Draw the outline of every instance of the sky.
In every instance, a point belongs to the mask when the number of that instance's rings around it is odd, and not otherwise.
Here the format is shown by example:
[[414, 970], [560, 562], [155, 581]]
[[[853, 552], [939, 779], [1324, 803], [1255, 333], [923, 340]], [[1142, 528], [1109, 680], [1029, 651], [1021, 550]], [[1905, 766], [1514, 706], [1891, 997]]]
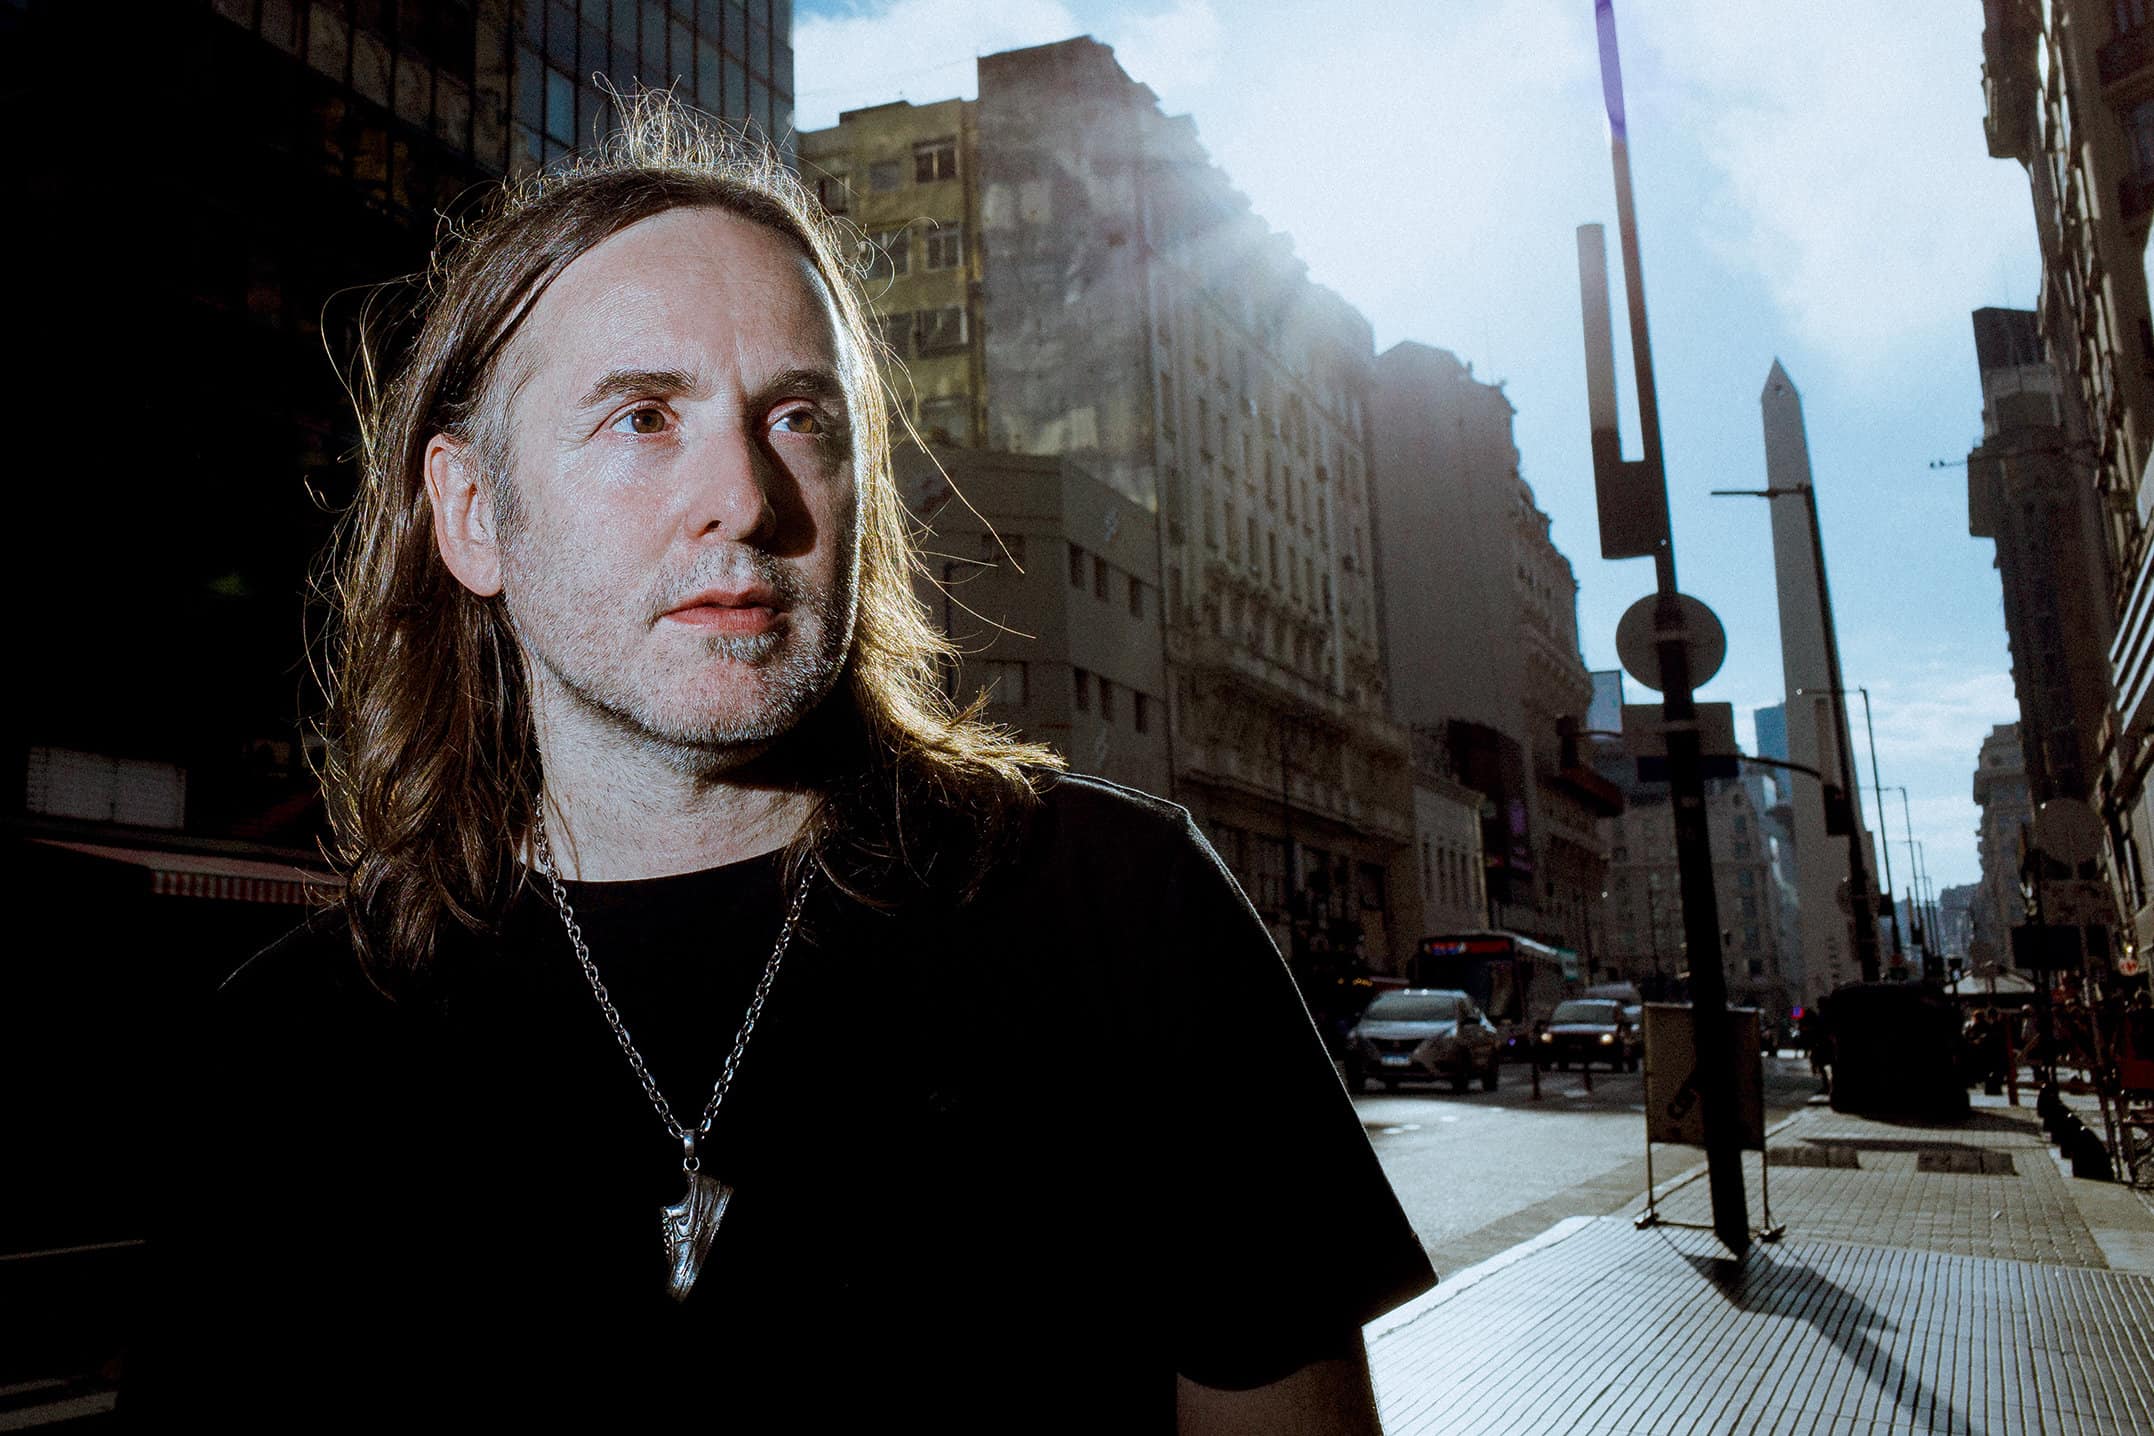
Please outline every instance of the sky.
[[[1970, 311], [1986, 305], [2032, 307], [2040, 277], [2025, 171], [1987, 155], [1982, 127], [1981, 6], [1972, 0], [1616, 0], [1644, 269], [1680, 583], [1722, 618], [1730, 657], [1699, 698], [1733, 703], [1746, 747], [1752, 710], [1783, 697], [1767, 503], [1707, 496], [1707, 490], [1765, 485], [1759, 397], [1776, 358], [1802, 394], [1846, 683], [1870, 690], [1882, 782], [1905, 786], [1929, 879], [1939, 889], [1979, 877], [1971, 778], [1982, 737], [2017, 716], [1993, 544], [1967, 535], [1964, 457], [1982, 433]], [[1589, 668], [1614, 668], [1617, 618], [1654, 585], [1650, 562], [1599, 559], [1585, 404], [1575, 226], [1606, 223], [1611, 266], [1621, 265], [1591, 0], [801, 0], [796, 6], [796, 124], [815, 130], [857, 105], [975, 96], [975, 56], [1089, 33], [1174, 114], [1189, 113], [1214, 159], [1323, 282], [1369, 317], [1379, 351], [1407, 338], [1454, 351], [1507, 393], [1525, 474], [1578, 576], [1581, 647]], [[1899, 793], [1889, 792], [1885, 826], [1900, 892], [1910, 864]], [[1639, 440], [1621, 312], [1616, 318], [1628, 453]], [[1879, 824], [1865, 771], [1866, 821]]]

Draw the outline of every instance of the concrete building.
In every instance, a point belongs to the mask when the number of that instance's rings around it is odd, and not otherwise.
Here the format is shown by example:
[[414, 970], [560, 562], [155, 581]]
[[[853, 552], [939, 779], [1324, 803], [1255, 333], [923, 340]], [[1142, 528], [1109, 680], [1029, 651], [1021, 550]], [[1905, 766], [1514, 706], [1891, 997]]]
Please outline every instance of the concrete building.
[[[864, 205], [860, 176], [875, 164], [898, 163], [896, 197], [861, 210], [869, 226], [919, 212], [966, 228], [966, 356], [923, 356], [912, 328], [918, 420], [970, 381], [973, 432], [983, 444], [1014, 453], [1063, 456], [1159, 520], [1155, 533], [1167, 664], [1167, 794], [1191, 808], [1287, 949], [1359, 947], [1380, 967], [1403, 958], [1415, 936], [1392, 917], [1390, 891], [1417, 883], [1409, 739], [1387, 712], [1366, 433], [1372, 342], [1368, 322], [1336, 296], [1311, 283], [1285, 237], [1270, 230], [1203, 151], [1188, 117], [1169, 117], [1102, 44], [1083, 38], [981, 58], [976, 102], [862, 109], [800, 142], [822, 182], [844, 175], [843, 203]], [[955, 135], [957, 174], [921, 180], [917, 146]], [[883, 309], [918, 314], [955, 298], [892, 281]]]
[[1397, 902], [1401, 926], [1420, 937], [1477, 931], [1490, 926], [1483, 843], [1483, 811], [1489, 800], [1456, 778], [1443, 729], [1419, 728], [1413, 730], [1414, 850], [1417, 882], [1406, 885]]
[[1967, 456], [1970, 534], [1995, 540], [2028, 786], [2035, 805], [2056, 797], [2087, 798], [2100, 771], [2102, 723], [2111, 701], [2107, 656], [2113, 628], [2107, 558], [2091, 464], [2066, 442], [2060, 381], [2042, 349], [2034, 312], [1988, 308], [1973, 315], [1983, 394], [1983, 442]]
[[[1741, 780], [1749, 793], [1768, 852], [1778, 915], [1779, 967], [1792, 993], [1809, 992], [1803, 963], [1799, 871], [1795, 849], [1792, 792], [1796, 783], [1809, 781], [1806, 776], [1761, 764], [1744, 764]], [[1786, 704], [1782, 703], [1752, 710], [1757, 756], [1783, 763], [1787, 761]]]
[[[2096, 729], [2100, 760], [2087, 793], [2108, 828], [2105, 870], [2139, 951], [2154, 943], [2154, 898], [2144, 857], [2154, 842], [2154, 794], [2146, 780], [2154, 760], [2154, 344], [2146, 248], [2154, 200], [2154, 10], [2141, 0], [1984, 0], [1985, 131], [1991, 155], [2019, 161], [2027, 171], [2043, 277], [2035, 324], [2062, 401], [2049, 431], [2061, 453], [2019, 456], [2064, 471], [2041, 478], [2091, 487], [2101, 540], [2078, 557], [2081, 569], [2106, 579], [2112, 641], [2108, 657], [2113, 704], [2102, 720], [2077, 720]], [[2047, 732], [2029, 746], [2030, 775], [2045, 783], [2058, 735]]]
[[895, 404], [924, 440], [937, 445], [977, 446], [984, 439], [984, 357], [978, 212], [976, 105], [952, 100], [919, 106], [900, 101], [842, 113], [836, 127], [799, 136], [799, 167], [829, 211], [852, 220], [870, 246], [870, 287], [896, 382]]
[[1815, 498], [1800, 396], [1783, 367], [1775, 360], [1761, 396], [1768, 486], [1784, 494], [1769, 500], [1785, 693], [1786, 760], [1824, 775], [1823, 783], [1796, 772], [1788, 792], [1794, 838], [1803, 945], [1801, 972], [1809, 995], [1821, 995], [1861, 977], [1852, 918], [1841, 918], [1843, 889], [1850, 876], [1848, 838], [1828, 833], [1824, 784], [1844, 787], [1858, 841], [1864, 845], [1872, 914], [1876, 914], [1877, 864], [1862, 816], [1859, 772], [1845, 719], [1848, 700], [1836, 705], [1822, 577], [1812, 527]]
[[899, 452], [899, 472], [909, 509], [927, 525], [928, 570], [915, 580], [921, 597], [962, 651], [948, 690], [963, 703], [985, 694], [987, 716], [1061, 752], [1073, 768], [1150, 792], [1164, 791], [1169, 780], [1156, 518], [1067, 459], [948, 448], [928, 453], [910, 448]]
[[2020, 860], [2031, 831], [2033, 813], [2018, 724], [1996, 725], [1982, 743], [1973, 779], [1973, 798], [1982, 811], [1977, 831], [1981, 876], [1971, 909], [1970, 957], [1979, 962], [1993, 959], [2009, 967], [2011, 958], [2010, 929], [2024, 920], [2024, 906], [2019, 887]]
[[1577, 647], [1576, 577], [1549, 537], [1549, 522], [1521, 475], [1508, 398], [1448, 352], [1409, 341], [1378, 357], [1374, 430], [1387, 647], [1393, 710], [1414, 728], [1442, 730], [1458, 778], [1490, 800], [1484, 829], [1490, 922], [1578, 952], [1589, 969], [1596, 958], [1607, 854], [1595, 822], [1620, 808], [1620, 796], [1563, 735], [1567, 725], [1583, 726], [1595, 692]]
[[1973, 962], [1973, 929], [1975, 908], [1980, 898], [1981, 886], [1979, 882], [1946, 887], [1939, 891], [1936, 906], [1941, 930], [1940, 937], [1945, 952], [1962, 956]]
[[[1625, 811], [1607, 822], [1612, 841], [1608, 871], [1608, 930], [1604, 980], [1631, 980], [1647, 993], [1674, 996], [1689, 964], [1682, 919], [1672, 806], [1665, 785], [1635, 786], [1627, 793]], [[1785, 964], [1781, 893], [1773, 871], [1772, 851], [1749, 787], [1742, 782], [1714, 781], [1707, 785], [1715, 893], [1722, 931], [1729, 1000], [1785, 1018], [1794, 1003], [1816, 996], [1790, 980]]]

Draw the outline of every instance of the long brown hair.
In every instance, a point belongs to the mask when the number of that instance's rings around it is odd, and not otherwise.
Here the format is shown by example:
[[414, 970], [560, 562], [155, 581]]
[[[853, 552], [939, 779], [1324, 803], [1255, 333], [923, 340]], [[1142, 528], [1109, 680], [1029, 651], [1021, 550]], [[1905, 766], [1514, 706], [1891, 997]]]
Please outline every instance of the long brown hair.
[[385, 380], [373, 345], [363, 340], [352, 378], [362, 437], [360, 488], [327, 558], [326, 713], [321, 773], [353, 936], [376, 984], [423, 967], [448, 919], [477, 930], [496, 924], [515, 891], [542, 784], [527, 680], [501, 599], [475, 596], [451, 575], [435, 549], [422, 458], [430, 437], [445, 433], [467, 444], [492, 483], [507, 485], [504, 353], [535, 300], [578, 257], [635, 222], [681, 207], [712, 206], [764, 225], [796, 242], [814, 263], [849, 339], [861, 548], [857, 621], [840, 685], [797, 734], [817, 748], [818, 805], [787, 855], [790, 871], [812, 861], [842, 890], [866, 902], [891, 902], [897, 879], [953, 878], [967, 892], [1058, 758], [954, 705], [938, 679], [955, 652], [929, 619], [911, 584], [921, 565], [891, 471], [891, 415], [861, 276], [859, 236], [832, 219], [765, 147], [748, 145], [662, 92], [626, 101], [619, 130], [570, 167], [505, 186], [480, 222], [444, 235], [417, 300], [415, 337]]

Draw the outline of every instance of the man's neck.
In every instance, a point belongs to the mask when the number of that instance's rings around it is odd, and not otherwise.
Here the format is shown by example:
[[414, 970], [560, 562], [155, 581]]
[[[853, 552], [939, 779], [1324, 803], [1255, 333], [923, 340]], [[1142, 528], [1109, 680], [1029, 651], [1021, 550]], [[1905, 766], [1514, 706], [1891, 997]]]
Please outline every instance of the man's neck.
[[565, 879], [588, 881], [629, 881], [698, 871], [770, 853], [793, 840], [816, 802], [813, 790], [791, 779], [764, 754], [740, 753], [723, 759], [596, 731], [588, 724], [557, 714], [554, 721], [539, 722], [546, 824], [555, 861]]

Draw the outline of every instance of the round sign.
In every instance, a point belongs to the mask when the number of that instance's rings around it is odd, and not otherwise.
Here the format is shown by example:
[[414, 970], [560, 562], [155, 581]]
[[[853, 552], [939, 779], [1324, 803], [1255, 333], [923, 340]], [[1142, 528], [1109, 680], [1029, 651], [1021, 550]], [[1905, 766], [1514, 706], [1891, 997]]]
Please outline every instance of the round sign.
[[1726, 634], [1716, 615], [1702, 602], [1687, 595], [1675, 595], [1675, 627], [1664, 631], [1659, 621], [1660, 596], [1656, 594], [1640, 599], [1626, 610], [1618, 624], [1615, 647], [1624, 670], [1634, 679], [1653, 691], [1662, 690], [1658, 644], [1663, 637], [1673, 636], [1685, 645], [1689, 658], [1690, 680], [1693, 688], [1702, 686], [1719, 672], [1727, 652]]
[[2035, 844], [2053, 861], [2074, 867], [2093, 860], [2099, 855], [2103, 835], [2101, 821], [2089, 804], [2079, 799], [2057, 798], [2042, 802], [2035, 816]]

